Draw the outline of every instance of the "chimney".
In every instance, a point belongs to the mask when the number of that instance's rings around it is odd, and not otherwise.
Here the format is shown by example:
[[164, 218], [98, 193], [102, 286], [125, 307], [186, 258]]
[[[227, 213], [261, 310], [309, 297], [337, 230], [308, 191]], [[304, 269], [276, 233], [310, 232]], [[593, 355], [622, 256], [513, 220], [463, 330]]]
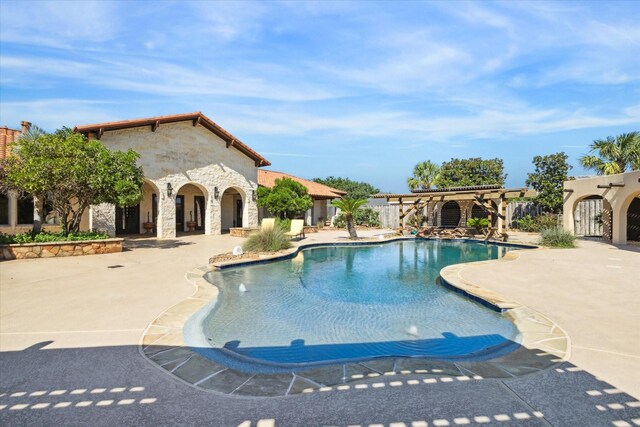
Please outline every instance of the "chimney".
[[29, 130], [32, 124], [31, 122], [26, 121], [22, 121], [21, 124], [22, 127], [21, 132], [22, 133], [24, 134], [25, 133]]

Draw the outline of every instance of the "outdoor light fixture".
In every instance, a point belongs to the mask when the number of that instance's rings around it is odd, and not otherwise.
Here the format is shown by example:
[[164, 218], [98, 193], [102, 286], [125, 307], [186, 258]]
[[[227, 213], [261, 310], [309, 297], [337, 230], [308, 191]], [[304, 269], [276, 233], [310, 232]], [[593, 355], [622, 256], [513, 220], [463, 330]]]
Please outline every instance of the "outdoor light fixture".
[[252, 200], [255, 202], [257, 198], [256, 196], [256, 192], [254, 189], [252, 192]]
[[167, 196], [170, 197], [172, 196], [173, 190], [171, 183], [167, 183]]
[[219, 192], [218, 187], [214, 187], [214, 197], [217, 201], [219, 198]]

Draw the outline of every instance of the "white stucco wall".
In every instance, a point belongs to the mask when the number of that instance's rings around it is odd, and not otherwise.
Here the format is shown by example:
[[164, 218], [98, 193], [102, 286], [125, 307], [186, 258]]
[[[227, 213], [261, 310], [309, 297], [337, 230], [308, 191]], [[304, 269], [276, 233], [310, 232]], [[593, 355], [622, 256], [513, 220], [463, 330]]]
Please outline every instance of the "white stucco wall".
[[[144, 169], [145, 177], [159, 189], [157, 226], [159, 238], [175, 238], [175, 197], [180, 188], [189, 183], [197, 184], [206, 191], [205, 234], [220, 234], [222, 229], [220, 212], [222, 195], [227, 188], [233, 187], [244, 193], [243, 226], [258, 226], [258, 211], [255, 203], [250, 196], [257, 187], [257, 168], [254, 161], [233, 147], [227, 148], [225, 142], [201, 125], [193, 126], [191, 121], [160, 125], [153, 133], [150, 126], [104, 132], [100, 141], [111, 150], [133, 149], [141, 155], [139, 163]], [[185, 221], [189, 219], [189, 210], [193, 210], [193, 197], [185, 197]], [[150, 208], [141, 207], [141, 223], [146, 221], [146, 213]], [[174, 190], [170, 198], [167, 194], [167, 186], [169, 182]], [[218, 200], [213, 197], [216, 186], [220, 196]]]
[[[627, 211], [633, 199], [640, 196], [640, 171], [633, 171], [627, 173], [592, 177], [564, 182], [563, 225], [564, 229], [573, 232], [575, 227], [574, 211], [578, 203], [586, 197], [597, 195], [603, 198], [606, 210], [610, 210], [612, 223], [612, 244], [627, 244]], [[613, 183], [623, 185], [622, 187], [608, 186]], [[603, 217], [605, 225], [608, 218]], [[598, 188], [599, 184], [604, 188]]]

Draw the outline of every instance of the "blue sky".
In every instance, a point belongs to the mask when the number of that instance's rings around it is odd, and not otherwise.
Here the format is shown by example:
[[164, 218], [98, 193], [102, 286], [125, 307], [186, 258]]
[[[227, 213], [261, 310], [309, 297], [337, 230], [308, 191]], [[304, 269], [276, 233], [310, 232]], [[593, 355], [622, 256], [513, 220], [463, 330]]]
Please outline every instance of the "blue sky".
[[406, 192], [406, 179], [417, 161], [428, 160], [440, 163], [454, 157], [503, 158], [509, 186], [523, 186], [534, 155], [566, 151], [574, 167], [573, 174], [586, 174], [576, 163], [592, 140], [640, 129], [640, 2], [306, 2], [79, 2], [11, 2], [0, 2], [0, 124], [18, 128], [21, 120], [28, 120], [48, 130], [81, 124], [195, 111], [201, 111], [273, 162], [271, 168], [307, 178], [335, 175], [370, 182], [385, 191]]

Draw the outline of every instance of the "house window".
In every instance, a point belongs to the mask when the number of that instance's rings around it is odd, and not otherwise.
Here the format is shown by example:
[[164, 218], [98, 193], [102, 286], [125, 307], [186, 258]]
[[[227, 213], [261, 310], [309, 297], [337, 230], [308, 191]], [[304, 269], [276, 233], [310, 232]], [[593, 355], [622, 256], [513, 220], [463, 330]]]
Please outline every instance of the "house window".
[[51, 201], [45, 198], [43, 209], [43, 223], [50, 225], [60, 225], [60, 220], [57, 213], [53, 208]]
[[33, 224], [34, 216], [34, 202], [32, 197], [26, 195], [17, 199], [17, 224]]
[[3, 194], [0, 194], [0, 225], [8, 225], [9, 223], [9, 200], [7, 196]]

